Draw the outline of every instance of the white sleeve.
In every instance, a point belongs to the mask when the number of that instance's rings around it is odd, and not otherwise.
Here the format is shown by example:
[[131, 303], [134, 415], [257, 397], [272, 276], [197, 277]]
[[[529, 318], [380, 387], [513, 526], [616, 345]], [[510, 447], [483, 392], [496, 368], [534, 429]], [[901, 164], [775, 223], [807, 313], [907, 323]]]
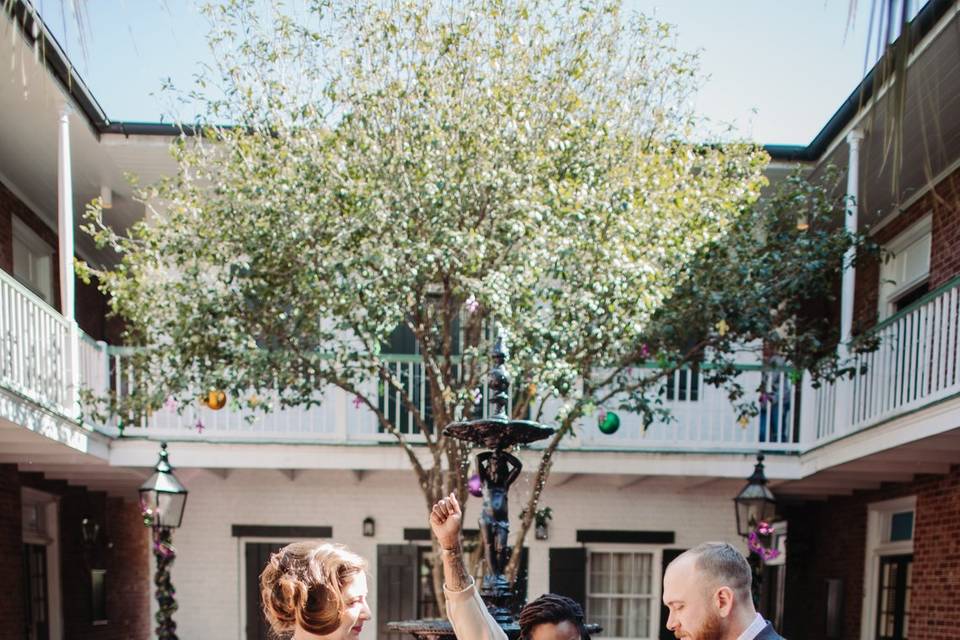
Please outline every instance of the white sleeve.
[[478, 592], [473, 582], [467, 588], [461, 591], [453, 591], [444, 586], [444, 593], [446, 602], [447, 616], [451, 623], [455, 634], [458, 640], [507, 640], [506, 634], [489, 613]]

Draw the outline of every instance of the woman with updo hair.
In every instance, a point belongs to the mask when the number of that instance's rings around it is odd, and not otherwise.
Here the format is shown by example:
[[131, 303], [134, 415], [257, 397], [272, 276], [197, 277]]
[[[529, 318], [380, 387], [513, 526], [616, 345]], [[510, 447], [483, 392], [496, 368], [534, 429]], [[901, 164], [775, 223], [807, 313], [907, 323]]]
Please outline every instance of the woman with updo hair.
[[367, 602], [366, 561], [342, 545], [312, 541], [293, 543], [273, 554], [260, 576], [261, 596], [265, 616], [276, 636], [298, 640], [357, 640], [365, 622], [373, 617]]

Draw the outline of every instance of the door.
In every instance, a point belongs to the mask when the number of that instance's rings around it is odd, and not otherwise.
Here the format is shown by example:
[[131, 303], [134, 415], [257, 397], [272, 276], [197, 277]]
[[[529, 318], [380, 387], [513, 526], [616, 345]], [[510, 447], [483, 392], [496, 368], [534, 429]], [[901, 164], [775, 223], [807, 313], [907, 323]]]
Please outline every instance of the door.
[[912, 568], [912, 554], [908, 555], [886, 556], [880, 558], [878, 618], [876, 640], [906, 640], [908, 630]]
[[45, 545], [35, 544], [24, 544], [24, 564], [26, 580], [24, 598], [27, 607], [26, 616], [26, 632], [25, 637], [29, 640], [48, 640], [49, 636], [47, 569], [47, 549]]
[[407, 640], [401, 633], [388, 631], [387, 622], [415, 619], [417, 611], [418, 575], [418, 549], [416, 545], [405, 544], [403, 545], [378, 545], [376, 573], [377, 583], [377, 610], [376, 615], [378, 640]]
[[246, 623], [246, 640], [274, 640], [262, 611], [259, 580], [260, 575], [269, 560], [270, 555], [288, 544], [284, 542], [258, 543], [248, 542], [245, 546], [245, 583]]

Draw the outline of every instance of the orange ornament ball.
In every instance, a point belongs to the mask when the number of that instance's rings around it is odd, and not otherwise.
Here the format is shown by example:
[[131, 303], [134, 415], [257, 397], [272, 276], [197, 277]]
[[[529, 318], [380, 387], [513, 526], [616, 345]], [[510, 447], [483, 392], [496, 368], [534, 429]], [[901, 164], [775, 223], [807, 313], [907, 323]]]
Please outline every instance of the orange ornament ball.
[[204, 402], [209, 408], [216, 411], [221, 409], [226, 405], [227, 397], [225, 392], [221, 390], [210, 390], [207, 395]]

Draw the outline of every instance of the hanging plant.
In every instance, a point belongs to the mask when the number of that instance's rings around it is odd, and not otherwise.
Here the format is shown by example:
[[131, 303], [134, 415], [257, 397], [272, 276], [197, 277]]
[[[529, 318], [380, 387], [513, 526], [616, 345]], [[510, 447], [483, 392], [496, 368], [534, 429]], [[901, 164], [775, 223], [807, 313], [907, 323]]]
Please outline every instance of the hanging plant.
[[764, 543], [764, 541], [771, 542], [775, 528], [767, 522], [761, 521], [754, 530], [748, 534], [748, 547], [751, 552], [756, 554], [764, 562], [768, 562], [780, 556], [780, 551]]
[[[533, 520], [536, 540], [547, 540], [549, 535], [548, 527], [548, 523], [552, 518], [552, 507], [544, 507], [534, 512]], [[521, 520], [526, 519], [527, 510], [523, 509], [520, 513]]]

